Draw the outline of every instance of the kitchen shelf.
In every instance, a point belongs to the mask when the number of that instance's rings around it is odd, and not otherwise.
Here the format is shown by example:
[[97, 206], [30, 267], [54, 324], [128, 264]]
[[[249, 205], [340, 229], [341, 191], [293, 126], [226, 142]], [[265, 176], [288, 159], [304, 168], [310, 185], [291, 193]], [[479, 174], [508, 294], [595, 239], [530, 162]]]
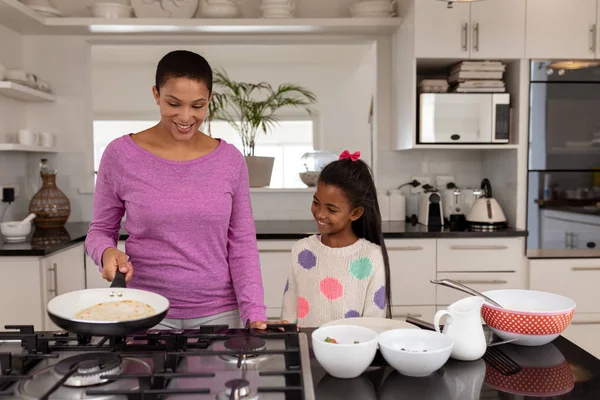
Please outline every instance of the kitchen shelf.
[[179, 34], [269, 34], [273, 35], [288, 34], [324, 34], [369, 35], [392, 34], [400, 26], [402, 19], [397, 17], [379, 18], [286, 18], [280, 19], [258, 18], [244, 18], [222, 19], [200, 18], [181, 19], [177, 18], [131, 18], [113, 19], [78, 17], [54, 18], [41, 17], [17, 0], [0, 0], [0, 24], [23, 34], [63, 34], [67, 35], [148, 34], [174, 35]]
[[31, 146], [19, 144], [9, 143], [0, 143], [0, 151], [28, 152], [43, 153], [58, 153], [59, 151], [57, 148], [53, 147]]
[[5, 81], [0, 81], [0, 95], [23, 101], [30, 102], [52, 102], [56, 100], [56, 97], [54, 95], [38, 90], [34, 89], [24, 85], [13, 82]]

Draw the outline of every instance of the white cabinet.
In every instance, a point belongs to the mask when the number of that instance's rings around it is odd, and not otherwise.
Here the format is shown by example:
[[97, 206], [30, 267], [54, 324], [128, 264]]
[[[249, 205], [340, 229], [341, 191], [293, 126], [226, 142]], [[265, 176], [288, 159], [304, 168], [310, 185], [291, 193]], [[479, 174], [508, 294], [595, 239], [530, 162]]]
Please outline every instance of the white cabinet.
[[85, 289], [85, 278], [84, 257], [83, 244], [54, 254], [40, 260], [42, 272], [42, 279], [45, 290], [41, 290], [44, 301], [43, 305], [46, 330], [56, 330], [61, 329], [54, 325], [47, 315], [46, 308], [46, 303], [55, 297], [73, 291]]
[[435, 286], [429, 282], [436, 277], [436, 239], [387, 239], [386, 243], [390, 264], [390, 272], [391, 300], [392, 306], [402, 306], [435, 305]]
[[5, 325], [33, 325], [36, 330], [44, 330], [45, 312], [42, 294], [46, 289], [42, 280], [42, 270], [39, 257], [2, 257], [0, 261], [0, 269], [2, 273], [2, 279], [0, 283], [0, 330], [4, 330]]
[[267, 318], [277, 320], [281, 318], [281, 309], [284, 290], [288, 275], [291, 262], [291, 250], [296, 241], [291, 240], [277, 241], [258, 240], [258, 244], [261, 269], [264, 291], [264, 299], [267, 310]]
[[600, 259], [530, 259], [530, 289], [544, 291], [559, 294], [571, 298], [576, 304], [576, 312], [571, 324], [563, 334], [569, 340], [595, 356], [600, 358], [600, 343], [597, 339], [600, 334], [600, 294], [597, 283], [600, 279]]
[[491, 58], [498, 59], [523, 58], [525, 54], [525, 36], [526, 0], [488, 0], [471, 4], [471, 34], [470, 38], [471, 58], [487, 59]]
[[85, 285], [83, 245], [78, 245], [44, 258], [36, 257], [6, 257], [0, 258], [0, 267], [2, 271], [4, 284], [0, 284], [0, 331], [6, 325], [34, 325], [35, 330], [51, 330], [58, 329], [47, 317], [46, 304], [54, 297], [71, 291], [83, 289]]
[[[468, 239], [438, 239], [437, 244], [437, 279], [450, 279], [474, 288], [479, 291], [483, 291], [499, 289], [527, 289], [527, 277], [526, 272], [527, 260], [524, 254], [525, 243], [523, 238], [470, 238]], [[454, 289], [437, 285], [436, 290], [436, 305], [446, 306], [468, 295]]]
[[467, 3], [455, 3], [452, 8], [447, 8], [447, 3], [438, 1], [415, 1], [415, 57], [420, 58], [459, 58], [464, 59], [501, 58], [523, 58], [525, 53], [525, 0], [488, 0], [483, 2]]
[[597, 25], [598, 17], [598, 0], [527, 0], [526, 37], [526, 58], [557, 59], [592, 59], [598, 57], [597, 45], [598, 39]]
[[417, 1], [414, 6], [415, 14], [414, 32], [415, 36], [415, 57], [419, 58], [423, 57], [448, 58], [456, 57], [467, 58], [470, 52], [469, 40], [470, 7], [468, 3], [463, 4], [457, 3], [451, 9], [447, 8], [447, 4], [439, 1]]

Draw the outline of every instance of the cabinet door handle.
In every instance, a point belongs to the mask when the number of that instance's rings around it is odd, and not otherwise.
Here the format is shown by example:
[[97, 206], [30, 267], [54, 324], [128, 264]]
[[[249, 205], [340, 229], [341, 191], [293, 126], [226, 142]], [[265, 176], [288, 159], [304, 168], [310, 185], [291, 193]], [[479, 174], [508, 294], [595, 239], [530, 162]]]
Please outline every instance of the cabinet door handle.
[[55, 263], [54, 262], [52, 267], [48, 268], [48, 271], [52, 273], [53, 277], [53, 288], [48, 290], [49, 293], [52, 293], [56, 295], [58, 294], [58, 287], [57, 268], [57, 264]]
[[462, 27], [462, 36], [461, 34], [462, 42], [462, 49], [463, 51], [467, 51], [468, 49], [468, 23], [464, 23]]
[[596, 24], [592, 24], [589, 30], [590, 37], [589, 40], [589, 44], [590, 44], [589, 48], [590, 52], [595, 53], [596, 47]]
[[388, 248], [388, 250], [399, 250], [410, 251], [414, 251], [423, 250], [423, 247], [421, 246], [401, 246], [403, 247], [398, 247]]
[[578, 272], [583, 271], [600, 271], [600, 267], [574, 267], [573, 266], [572, 271]]
[[464, 285], [471, 284], [506, 284], [509, 282], [505, 280], [457, 280], [456, 282], [460, 283]]
[[405, 318], [409, 317], [418, 318], [422, 317], [422, 314], [405, 313], [403, 314], [392, 314], [392, 317], [395, 318]]
[[474, 50], [478, 52], [479, 50], [479, 23], [475, 23], [474, 25], [473, 32], [474, 38], [473, 42], [474, 44], [473, 46]]
[[504, 245], [469, 245], [461, 246], [455, 245], [450, 247], [453, 250], [504, 250], [508, 249], [508, 246]]

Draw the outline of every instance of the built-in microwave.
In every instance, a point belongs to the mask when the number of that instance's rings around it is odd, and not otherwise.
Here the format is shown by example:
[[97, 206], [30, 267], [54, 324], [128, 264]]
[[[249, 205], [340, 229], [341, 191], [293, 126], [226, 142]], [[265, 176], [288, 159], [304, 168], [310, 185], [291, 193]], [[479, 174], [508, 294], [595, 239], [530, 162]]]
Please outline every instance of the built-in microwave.
[[421, 93], [419, 97], [419, 123], [418, 144], [501, 144], [509, 143], [510, 137], [510, 94], [506, 93]]

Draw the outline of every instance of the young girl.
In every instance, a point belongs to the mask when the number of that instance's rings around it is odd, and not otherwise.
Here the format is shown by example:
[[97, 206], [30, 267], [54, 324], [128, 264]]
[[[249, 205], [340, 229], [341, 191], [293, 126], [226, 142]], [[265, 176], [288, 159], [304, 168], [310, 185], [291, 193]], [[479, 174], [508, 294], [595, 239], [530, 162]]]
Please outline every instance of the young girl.
[[359, 158], [360, 152], [352, 154], [345, 150], [338, 160], [327, 165], [320, 174], [311, 209], [320, 233], [300, 240], [292, 249], [292, 263], [284, 293], [282, 319], [294, 322], [301, 326], [316, 327], [332, 320], [355, 317], [391, 317], [390, 294], [390, 272], [388, 254], [384, 243], [381, 225], [381, 219], [376, 190], [369, 167]]

